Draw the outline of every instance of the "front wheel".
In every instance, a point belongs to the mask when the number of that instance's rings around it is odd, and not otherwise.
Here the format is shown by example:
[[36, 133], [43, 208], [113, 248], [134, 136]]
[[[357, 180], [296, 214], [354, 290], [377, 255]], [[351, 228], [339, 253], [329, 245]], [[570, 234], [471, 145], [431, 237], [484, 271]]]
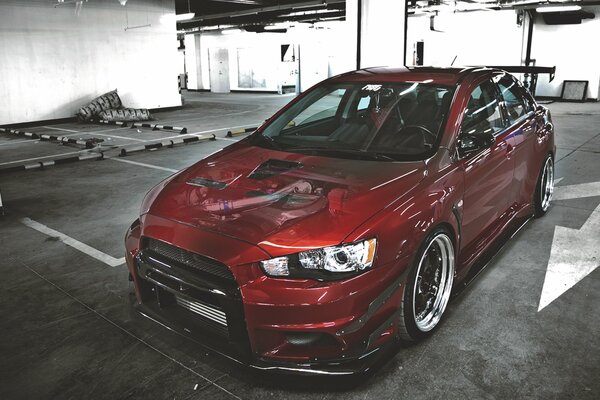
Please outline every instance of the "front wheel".
[[401, 314], [399, 324], [399, 334], [402, 339], [410, 341], [418, 341], [430, 335], [441, 319], [449, 300], [454, 276], [455, 266], [454, 248], [451, 238], [445, 229], [439, 228], [431, 233], [421, 246], [420, 250], [415, 259], [416, 263], [412, 268], [407, 281], [401, 305]]
[[552, 157], [549, 154], [545, 160], [537, 182], [534, 198], [535, 217], [540, 217], [544, 215], [549, 208], [552, 199], [554, 187], [554, 166]]

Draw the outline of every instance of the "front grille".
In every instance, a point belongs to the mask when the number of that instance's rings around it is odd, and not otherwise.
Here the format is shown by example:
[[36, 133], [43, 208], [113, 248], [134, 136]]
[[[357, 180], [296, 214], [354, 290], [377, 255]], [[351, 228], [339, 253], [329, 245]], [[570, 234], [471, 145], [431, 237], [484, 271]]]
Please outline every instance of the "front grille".
[[171, 245], [165, 242], [151, 238], [145, 238], [144, 241], [145, 244], [144, 249], [182, 265], [193, 271], [199, 271], [217, 277], [231, 281], [236, 281], [228, 267], [223, 264], [204, 256], [199, 255]]
[[223, 311], [210, 306], [210, 305], [195, 301], [191, 301], [178, 296], [176, 296], [176, 301], [178, 305], [192, 312], [210, 320], [226, 327], [227, 325], [227, 319], [226, 315]]
[[142, 242], [141, 251], [135, 256], [143, 307], [160, 316], [166, 324], [183, 333], [203, 340], [210, 336], [217, 341], [223, 341], [241, 352], [246, 353], [249, 345], [240, 290], [232, 274], [226, 266], [216, 261], [173, 246], [158, 240], [145, 237]]

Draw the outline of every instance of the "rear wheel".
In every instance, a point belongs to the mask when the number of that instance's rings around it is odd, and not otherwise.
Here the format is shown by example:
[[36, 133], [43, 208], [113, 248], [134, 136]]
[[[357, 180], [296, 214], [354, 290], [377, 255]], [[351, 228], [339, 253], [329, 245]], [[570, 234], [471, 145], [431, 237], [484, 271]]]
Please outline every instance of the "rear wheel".
[[540, 217], [544, 215], [549, 208], [552, 199], [554, 187], [554, 166], [552, 156], [548, 155], [544, 163], [537, 182], [534, 200], [535, 217]]
[[401, 305], [401, 313], [399, 327], [399, 334], [402, 339], [410, 341], [417, 341], [430, 335], [438, 324], [446, 308], [451, 293], [455, 267], [454, 250], [453, 244], [449, 234], [444, 228], [438, 228], [431, 233], [421, 246], [420, 250], [416, 258], [416, 263], [412, 268], [407, 281]]

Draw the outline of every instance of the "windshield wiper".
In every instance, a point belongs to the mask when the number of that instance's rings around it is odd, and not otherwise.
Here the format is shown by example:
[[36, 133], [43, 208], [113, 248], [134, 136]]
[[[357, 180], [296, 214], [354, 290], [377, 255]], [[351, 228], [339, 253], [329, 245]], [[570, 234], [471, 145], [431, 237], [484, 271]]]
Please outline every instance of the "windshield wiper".
[[365, 159], [381, 161], [397, 161], [396, 159], [387, 155], [382, 153], [350, 149], [335, 149], [324, 147], [291, 147], [286, 149], [287, 151], [296, 152], [312, 152], [325, 154], [336, 155], [358, 156], [358, 158]]

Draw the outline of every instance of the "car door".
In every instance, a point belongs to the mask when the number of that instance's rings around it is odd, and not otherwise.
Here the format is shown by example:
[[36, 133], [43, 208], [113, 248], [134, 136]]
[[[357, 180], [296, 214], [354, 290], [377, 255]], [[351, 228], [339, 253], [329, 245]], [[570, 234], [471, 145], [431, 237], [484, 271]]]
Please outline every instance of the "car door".
[[459, 151], [459, 161], [464, 174], [464, 185], [461, 248], [475, 246], [474, 250], [461, 253], [466, 257], [474, 255], [479, 247], [478, 240], [486, 237], [485, 232], [493, 228], [498, 222], [509, 206], [509, 199], [506, 194], [512, 189], [514, 162], [512, 155], [514, 145], [510, 133], [506, 129], [506, 121], [502, 113], [496, 87], [491, 80], [486, 80], [472, 91], [462, 122], [459, 137], [459, 143], [470, 136], [483, 136], [493, 134], [493, 140], [491, 145], [466, 153]]
[[[531, 200], [531, 191], [526, 189], [528, 181], [532, 179], [532, 174], [529, 170], [530, 158], [534, 153], [537, 125], [535, 114], [535, 104], [527, 96], [526, 90], [511, 75], [505, 74], [495, 78], [501, 98], [504, 111], [509, 127], [507, 131], [514, 141], [514, 156], [515, 170], [509, 198], [512, 203], [510, 205], [519, 208], [528, 204]], [[533, 174], [533, 180], [537, 178], [537, 170]]]

